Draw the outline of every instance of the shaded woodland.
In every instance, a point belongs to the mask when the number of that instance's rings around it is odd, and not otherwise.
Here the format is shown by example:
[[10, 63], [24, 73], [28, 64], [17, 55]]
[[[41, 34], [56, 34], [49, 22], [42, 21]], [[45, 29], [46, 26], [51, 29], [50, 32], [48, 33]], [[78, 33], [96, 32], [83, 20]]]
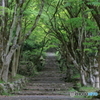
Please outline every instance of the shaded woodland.
[[56, 51], [58, 64], [61, 71], [66, 73], [66, 77], [65, 78], [67, 82], [72, 81], [74, 76], [77, 74], [79, 77], [79, 81], [81, 84], [81, 86], [89, 86], [99, 88], [100, 86], [100, 11], [100, 1], [98, 0], [53, 0], [55, 1], [49, 0], [0, 0], [0, 80], [6, 82], [8, 82], [10, 78], [14, 78], [17, 74], [28, 75], [28, 76], [36, 74], [38, 71], [42, 70], [45, 63], [45, 55], [46, 51], [50, 48], [54, 48]]

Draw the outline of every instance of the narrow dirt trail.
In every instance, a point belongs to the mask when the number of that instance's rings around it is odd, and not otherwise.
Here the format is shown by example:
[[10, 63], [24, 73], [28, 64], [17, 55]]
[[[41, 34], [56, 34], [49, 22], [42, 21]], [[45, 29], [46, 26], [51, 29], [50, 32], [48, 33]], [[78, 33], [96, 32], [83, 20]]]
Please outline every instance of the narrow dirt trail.
[[28, 84], [27, 82], [27, 86], [23, 88], [24, 89], [20, 91], [15, 93], [16, 96], [10, 97], [5, 97], [1, 99], [0, 100], [85, 100], [87, 99], [76, 98], [72, 98], [68, 96], [67, 97], [68, 89], [69, 91], [70, 87], [73, 87], [73, 84], [71, 83], [65, 83], [65, 82], [61, 80], [62, 76], [62, 75], [59, 70], [59, 69], [56, 64], [56, 60], [55, 62], [56, 58], [55, 55], [52, 53], [47, 53], [46, 64], [43, 71], [42, 70], [41, 74], [37, 75], [36, 77], [32, 77], [29, 82]]

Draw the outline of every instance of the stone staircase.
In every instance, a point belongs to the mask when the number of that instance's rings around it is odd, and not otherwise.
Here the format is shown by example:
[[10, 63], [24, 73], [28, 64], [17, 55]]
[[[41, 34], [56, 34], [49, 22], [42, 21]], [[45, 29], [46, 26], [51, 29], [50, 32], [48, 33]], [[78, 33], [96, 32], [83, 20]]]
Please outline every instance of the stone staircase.
[[[47, 98], [51, 98], [52, 96], [56, 96], [53, 98], [57, 98], [55, 97], [59, 96], [57, 97], [64, 96], [62, 97], [66, 96], [65, 99], [59, 99], [60, 100], [86, 100], [84, 99], [74, 99], [76, 98], [70, 99], [72, 98], [67, 95], [67, 94], [71, 87], [73, 87], [73, 84], [71, 83], [67, 83], [62, 80], [63, 75], [61, 73], [59, 70], [59, 67], [58, 69], [55, 59], [56, 61], [56, 57], [54, 55], [48, 54], [46, 55], [48, 55], [46, 59], [46, 64], [43, 71], [38, 75], [34, 77], [31, 77], [29, 81], [26, 86], [26, 87], [23, 88], [23, 90], [13, 93], [20, 96], [22, 96], [20, 95], [24, 96], [22, 95], [27, 96], [51, 96]], [[48, 99], [38, 99], [41, 100], [50, 100]], [[52, 100], [58, 100], [58, 99], [49, 99]], [[38, 100], [36, 99], [31, 99], [34, 100]]]
[[62, 79], [62, 75], [58, 68], [55, 59], [56, 61], [56, 59], [55, 55], [51, 54], [46, 54], [48, 55], [46, 59], [46, 63], [44, 69], [41, 73], [42, 74], [37, 75], [37, 76], [30, 78], [29, 84], [28, 82], [26, 86], [27, 87], [24, 87], [22, 91], [17, 92], [14, 94], [21, 95], [66, 95], [67, 91], [74, 85], [71, 83], [65, 83], [65, 82], [60, 79]]

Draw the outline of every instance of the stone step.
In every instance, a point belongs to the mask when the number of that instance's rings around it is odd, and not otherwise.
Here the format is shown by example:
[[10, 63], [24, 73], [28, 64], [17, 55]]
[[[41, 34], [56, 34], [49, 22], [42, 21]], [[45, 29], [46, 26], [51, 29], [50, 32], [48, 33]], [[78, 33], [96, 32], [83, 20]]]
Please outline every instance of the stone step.
[[41, 74], [44, 73], [42, 74], [48, 73], [48, 74], [52, 73], [56, 73], [57, 75], [57, 73], [60, 74], [61, 74], [61, 72], [57, 70], [42, 70]]
[[[40, 75], [39, 75], [35, 77], [31, 77], [30, 79], [41, 78], [62, 78], [62, 75], [57, 74], [57, 75], [46, 74], [42, 74]], [[42, 77], [40, 77], [41, 75]], [[43, 75], [44, 76], [42, 76], [42, 75]], [[51, 76], [50, 77], [50, 75], [51, 75]]]
[[49, 67], [48, 66], [46, 67], [42, 68], [46, 70], [47, 69], [53, 70], [52, 69], [55, 71], [57, 71], [55, 70], [59, 71], [59, 67], [53, 67], [55, 66]]
[[53, 78], [34, 78], [30, 80], [33, 81], [59, 81], [60, 79], [61, 78], [57, 78], [53, 77], [55, 78], [51, 77]]
[[[51, 71], [42, 71], [42, 73], [49, 72], [54, 73], [62, 73], [58, 70], [52, 70], [54, 71], [49, 70]], [[48, 73], [48, 74], [49, 74], [50, 73]]]
[[51, 65], [51, 68], [54, 68], [52, 67], [57, 68], [57, 63], [51, 63], [54, 61], [49, 61], [48, 63], [48, 60], [45, 64], [45, 67], [50, 67]]
[[22, 89], [26, 91], [27, 90], [40, 91], [52, 91], [50, 92], [55, 91], [68, 91], [70, 89], [67, 87], [58, 87], [60, 88], [52, 87], [39, 87], [41, 88], [37, 87], [27, 87]]
[[27, 90], [29, 91], [24, 91], [14, 92], [11, 94], [24, 95], [67, 95], [67, 92], [65, 91], [33, 91]]
[[55, 82], [51, 83], [39, 83], [35, 82], [33, 83], [29, 83], [25, 86], [54, 86], [52, 87], [59, 86], [57, 87], [63, 86], [61, 87], [66, 86], [64, 87], [69, 86], [73, 86], [73, 84], [71, 83], [63, 83], [65, 82], [61, 83], [53, 83]]
[[64, 86], [71, 85], [73, 84], [69, 82], [69, 83], [64, 82], [62, 83], [57, 83], [51, 82], [53, 83], [46, 82], [48, 83], [41, 83], [36, 82], [32, 83], [27, 83], [27, 85], [36, 85], [40, 86], [44, 85], [45, 87], [45, 85], [49, 86], [53, 85], [52, 86], [58, 85], [59, 86]]
[[39, 75], [38, 76], [44, 77], [41, 75], [52, 75], [50, 76], [54, 75], [53, 76], [59, 75], [60, 77], [61, 72], [51, 71], [41, 71], [43, 72]]
[[[46, 74], [42, 74], [35, 77], [36, 78], [41, 77], [39, 76], [44, 77], [61, 77], [63, 75], [58, 74], [54, 74], [48, 73], [50, 74], [44, 73]], [[33, 76], [33, 78], [34, 78], [34, 77]]]
[[50, 80], [54, 79], [58, 79], [58, 80], [62, 78], [61, 76], [51, 76], [47, 77], [46, 76], [42, 77], [36, 77], [29, 79], [32, 80], [46, 80], [50, 79]]
[[31, 85], [27, 86], [24, 88], [22, 89], [34, 89], [32, 90], [36, 89], [40, 90], [38, 89], [52, 89], [50, 88], [59, 89], [57, 90], [64, 89], [62, 90], [66, 89], [65, 90], [69, 88], [69, 86], [72, 87], [74, 85], [65, 85], [67, 86], [63, 85], [56, 85], [58, 84], [54, 85], [45, 85], [41, 84], [43, 85]]
[[53, 82], [58, 83], [63, 83], [63, 82], [58, 80], [52, 81], [53, 80], [44, 81], [46, 80], [42, 80], [40, 81], [31, 81], [33, 84], [33, 82], [36, 83], [55, 83]]
[[[88, 98], [88, 99], [85, 99], [85, 98], [74, 98], [74, 97], [71, 97], [68, 95], [68, 96], [64, 96], [64, 95], [18, 95], [18, 96], [0, 96], [0, 98], [1, 100], [92, 100]], [[93, 99], [93, 100], [97, 100], [97, 99]], [[99, 99], [98, 99], [99, 100]]]
[[49, 76], [47, 75], [56, 76], [60, 76], [61, 73], [60, 72], [56, 72], [46, 71], [42, 71], [44, 72], [37, 76], [38, 77], [39, 76], [44, 77], [41, 75], [46, 75]]

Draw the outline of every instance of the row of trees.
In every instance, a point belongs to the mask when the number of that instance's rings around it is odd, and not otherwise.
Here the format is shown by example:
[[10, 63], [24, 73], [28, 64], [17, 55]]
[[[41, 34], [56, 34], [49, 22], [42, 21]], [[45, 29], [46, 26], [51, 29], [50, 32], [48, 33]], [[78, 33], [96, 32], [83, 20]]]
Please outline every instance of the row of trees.
[[44, 0], [38, 0], [34, 1], [30, 0], [0, 0], [0, 33], [0, 79], [6, 82], [8, 81], [8, 77], [11, 76], [11, 77], [16, 76], [17, 71], [18, 67], [20, 52], [21, 47], [23, 43], [30, 35], [34, 30], [36, 27], [42, 13], [44, 4]]
[[[63, 62], [67, 69], [66, 74], [68, 79], [71, 79], [73, 67], [77, 70], [80, 75], [82, 85], [85, 86], [91, 85], [91, 86], [99, 88], [100, 84], [99, 85], [100, 73], [100, 48], [99, 44], [100, 40], [100, 19], [99, 21], [100, 16], [99, 12], [100, 8], [100, 4], [99, 0], [95, 1], [95, 0], [55, 0], [56, 1], [48, 0], [16, 0], [0, 0], [0, 31], [1, 29], [0, 38], [0, 79], [6, 82], [8, 81], [8, 77], [11, 76], [11, 77], [16, 76], [16, 75], [18, 68], [19, 61], [19, 57], [21, 53], [22, 44], [27, 45], [25, 44], [31, 45], [36, 43], [34, 42], [30, 43], [31, 39], [33, 41], [37, 41], [37, 44], [42, 46], [41, 47], [36, 49], [39, 50], [39, 56], [40, 58], [43, 50], [43, 49], [51, 47], [56, 47], [58, 50], [60, 55], [63, 60]], [[34, 49], [35, 44], [34, 46], [30, 49]], [[34, 31], [35, 27], [37, 29]]]
[[68, 79], [70, 79], [72, 75], [71, 75], [73, 68], [71, 65], [74, 65], [74, 68], [77, 69], [77, 70], [80, 75], [81, 81], [81, 85], [84, 86], [91, 86], [99, 88], [100, 84], [99, 82], [100, 76], [100, 53], [100, 16], [99, 12], [100, 8], [100, 4], [99, 0], [95, 1], [96, 0], [66, 0], [68, 1], [63, 0], [59, 0], [53, 1], [50, 0], [46, 2], [45, 14], [48, 19], [48, 23], [47, 20], [45, 21], [44, 22], [47, 27], [50, 34], [50, 35], [54, 36], [58, 41], [59, 39], [58, 45], [60, 54], [63, 60], [64, 58], [65, 60], [64, 62], [67, 68], [66, 74]]

